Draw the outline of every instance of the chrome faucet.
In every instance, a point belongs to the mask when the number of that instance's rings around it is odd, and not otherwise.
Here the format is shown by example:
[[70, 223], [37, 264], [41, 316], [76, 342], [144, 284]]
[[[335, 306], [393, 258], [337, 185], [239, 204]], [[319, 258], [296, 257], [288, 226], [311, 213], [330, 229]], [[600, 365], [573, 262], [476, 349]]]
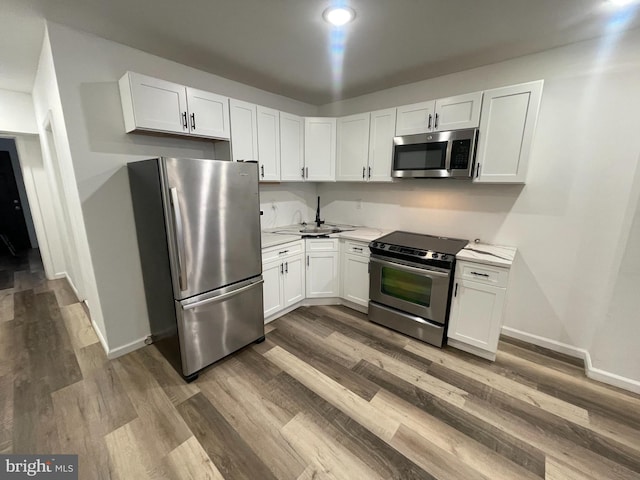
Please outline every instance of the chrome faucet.
[[323, 219], [322, 221], [320, 218], [320, 196], [318, 196], [317, 199], [317, 206], [315, 222], [317, 227], [319, 228], [321, 225], [325, 223]]

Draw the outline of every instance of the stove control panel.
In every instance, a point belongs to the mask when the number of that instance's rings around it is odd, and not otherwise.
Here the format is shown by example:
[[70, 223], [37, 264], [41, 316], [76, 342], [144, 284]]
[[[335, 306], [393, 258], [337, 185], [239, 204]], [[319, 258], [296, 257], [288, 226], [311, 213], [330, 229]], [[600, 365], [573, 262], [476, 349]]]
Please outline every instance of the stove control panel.
[[383, 253], [388, 252], [413, 257], [423, 260], [439, 260], [447, 262], [451, 262], [454, 256], [446, 254], [432, 251], [422, 250], [379, 242], [374, 241], [370, 244], [371, 250]]

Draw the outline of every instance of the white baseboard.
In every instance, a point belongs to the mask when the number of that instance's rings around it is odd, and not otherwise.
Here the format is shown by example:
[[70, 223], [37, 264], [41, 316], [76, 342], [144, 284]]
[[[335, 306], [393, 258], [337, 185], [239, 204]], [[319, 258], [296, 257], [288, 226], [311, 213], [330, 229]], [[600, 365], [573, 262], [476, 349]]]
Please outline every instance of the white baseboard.
[[503, 335], [520, 340], [570, 356], [584, 360], [585, 368], [585, 374], [591, 379], [633, 392], [640, 394], [640, 382], [600, 369], [594, 367], [591, 360], [590, 353], [585, 349], [576, 347], [550, 339], [532, 334], [508, 327], [503, 326], [501, 332]]
[[119, 347], [114, 348], [107, 351], [107, 357], [111, 360], [117, 358], [126, 354], [134, 351], [145, 346], [146, 337], [143, 337], [134, 341]]

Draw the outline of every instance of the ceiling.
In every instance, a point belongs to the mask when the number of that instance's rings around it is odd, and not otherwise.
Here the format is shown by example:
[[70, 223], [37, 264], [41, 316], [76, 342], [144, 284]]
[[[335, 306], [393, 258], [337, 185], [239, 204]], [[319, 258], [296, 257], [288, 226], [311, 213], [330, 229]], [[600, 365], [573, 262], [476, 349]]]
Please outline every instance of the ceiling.
[[[607, 34], [613, 30], [640, 26], [637, 3], [618, 11], [603, 0], [233, 0], [58, 0], [0, 0], [3, 21], [0, 30], [0, 88], [27, 92], [31, 90], [43, 37], [44, 18], [212, 73], [309, 103], [318, 105], [424, 79], [467, 69]], [[349, 4], [357, 13], [356, 20], [342, 31], [335, 31], [322, 20], [322, 12], [328, 6], [339, 2]]]

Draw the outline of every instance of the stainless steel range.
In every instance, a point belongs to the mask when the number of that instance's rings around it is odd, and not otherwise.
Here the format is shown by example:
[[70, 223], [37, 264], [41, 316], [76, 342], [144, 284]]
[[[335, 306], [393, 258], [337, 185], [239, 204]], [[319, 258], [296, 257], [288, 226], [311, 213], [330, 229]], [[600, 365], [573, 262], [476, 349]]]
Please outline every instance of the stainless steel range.
[[370, 285], [369, 320], [386, 326], [420, 340], [439, 347], [443, 345], [446, 335], [456, 254], [467, 245], [468, 240], [433, 236], [401, 231], [395, 231], [370, 243], [369, 247], [372, 254], [370, 260]]

